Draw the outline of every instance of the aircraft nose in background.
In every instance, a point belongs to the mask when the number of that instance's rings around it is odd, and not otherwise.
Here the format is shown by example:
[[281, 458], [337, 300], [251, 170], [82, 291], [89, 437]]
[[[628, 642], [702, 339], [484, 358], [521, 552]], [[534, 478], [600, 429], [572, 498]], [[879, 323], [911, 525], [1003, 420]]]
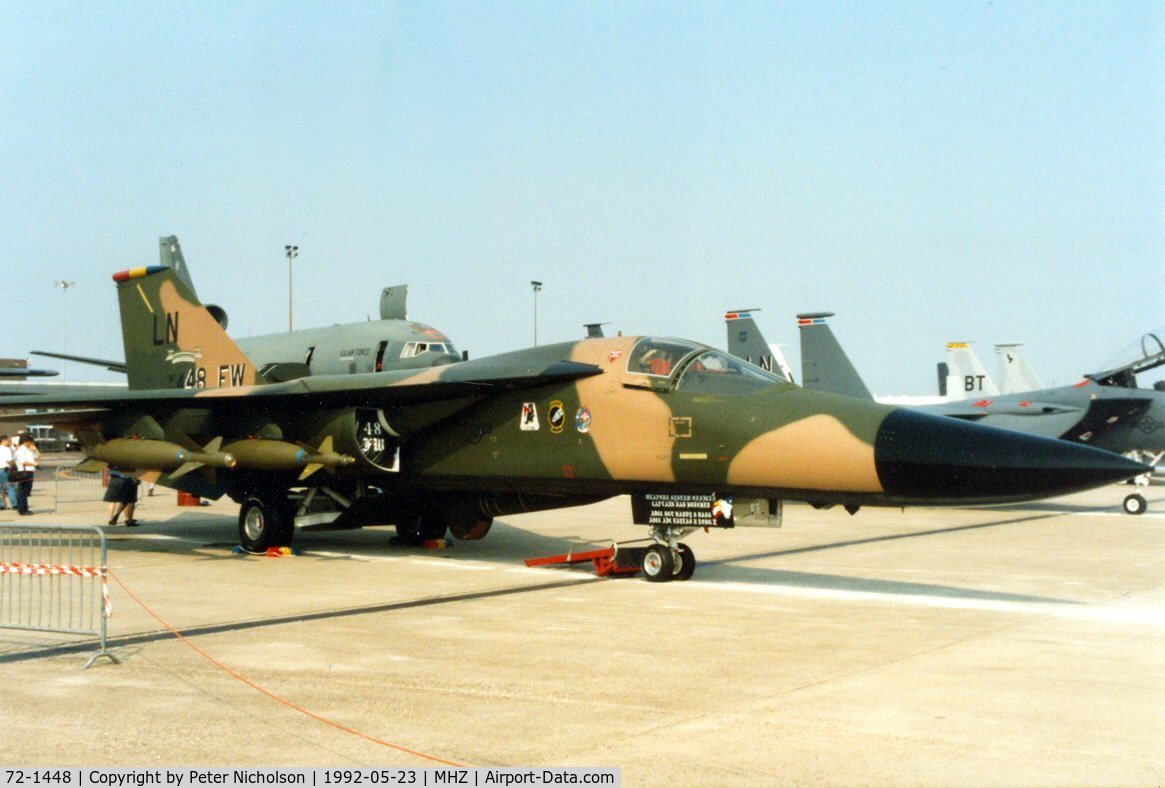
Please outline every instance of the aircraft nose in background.
[[1148, 467], [1107, 451], [1054, 439], [1044, 438], [900, 408], [888, 415], [881, 425], [875, 443], [875, 465], [884, 490], [890, 498], [906, 500], [928, 498], [954, 502], [1025, 500], [1066, 494], [1125, 480], [1148, 471]]

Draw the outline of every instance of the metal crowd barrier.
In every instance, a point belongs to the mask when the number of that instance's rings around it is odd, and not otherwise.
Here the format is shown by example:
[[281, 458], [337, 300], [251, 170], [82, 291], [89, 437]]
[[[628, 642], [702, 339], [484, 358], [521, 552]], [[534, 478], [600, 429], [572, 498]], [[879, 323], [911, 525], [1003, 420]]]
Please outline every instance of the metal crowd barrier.
[[54, 470], [52, 487], [54, 500], [53, 509], [59, 511], [74, 504], [89, 504], [102, 501], [108, 482], [103, 472], [78, 472], [73, 465], [59, 467]]
[[116, 664], [120, 661], [107, 649], [107, 622], [112, 613], [107, 580], [107, 546], [104, 532], [95, 527], [0, 525], [0, 628], [17, 629], [100, 637], [100, 648], [83, 666], [88, 669], [99, 657], [106, 657]]

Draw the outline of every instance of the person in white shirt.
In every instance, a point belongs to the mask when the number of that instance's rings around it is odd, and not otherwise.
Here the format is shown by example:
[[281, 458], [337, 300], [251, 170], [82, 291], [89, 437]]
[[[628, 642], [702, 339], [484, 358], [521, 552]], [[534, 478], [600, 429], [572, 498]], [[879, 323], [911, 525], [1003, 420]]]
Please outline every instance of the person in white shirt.
[[28, 473], [28, 478], [21, 478], [16, 485], [16, 507], [19, 515], [28, 515], [32, 514], [28, 507], [28, 499], [32, 489], [35, 470], [39, 463], [39, 453], [34, 440], [27, 435], [21, 442], [15, 453], [16, 470], [18, 474]]
[[10, 470], [15, 468], [15, 453], [11, 445], [11, 438], [6, 435], [0, 435], [0, 509], [15, 508], [16, 494], [16, 486], [8, 481], [8, 474]]

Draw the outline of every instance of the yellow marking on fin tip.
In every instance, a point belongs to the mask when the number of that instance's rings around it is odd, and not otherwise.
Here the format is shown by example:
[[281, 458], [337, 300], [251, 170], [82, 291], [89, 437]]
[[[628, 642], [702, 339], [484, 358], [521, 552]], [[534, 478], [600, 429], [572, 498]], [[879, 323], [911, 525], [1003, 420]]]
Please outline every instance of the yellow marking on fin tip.
[[139, 282], [136, 286], [138, 292], [150, 313], [153, 315], [154, 311], [143, 291]]

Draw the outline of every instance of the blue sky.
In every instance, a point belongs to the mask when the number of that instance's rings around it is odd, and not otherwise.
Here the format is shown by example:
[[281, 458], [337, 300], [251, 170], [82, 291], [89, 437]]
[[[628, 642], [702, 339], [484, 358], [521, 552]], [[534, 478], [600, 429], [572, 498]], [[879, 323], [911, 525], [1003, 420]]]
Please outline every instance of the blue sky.
[[[992, 342], [1020, 340], [1046, 382], [1072, 383], [1143, 331], [1165, 324], [1165, 12], [1161, 3], [318, 3], [29, 3], [0, 0], [0, 288], [7, 304], [29, 306], [0, 332], [0, 355], [22, 356], [35, 347], [117, 358], [122, 352], [111, 273], [156, 260], [158, 235], [178, 234], [204, 300], [225, 306], [238, 336], [286, 327], [286, 243], [300, 245], [295, 277], [297, 328], [375, 316], [381, 286], [409, 282], [411, 316], [441, 328], [475, 357], [527, 346], [533, 340], [531, 279], [541, 279], [539, 340], [580, 338], [585, 321], [610, 321], [625, 333], [682, 336], [724, 346], [723, 312], [759, 306], [761, 328], [797, 362], [795, 311], [836, 310], [835, 329], [876, 393], [930, 393], [946, 340], [973, 340], [993, 371]], [[68, 379], [103, 379], [103, 372], [69, 365]]]

